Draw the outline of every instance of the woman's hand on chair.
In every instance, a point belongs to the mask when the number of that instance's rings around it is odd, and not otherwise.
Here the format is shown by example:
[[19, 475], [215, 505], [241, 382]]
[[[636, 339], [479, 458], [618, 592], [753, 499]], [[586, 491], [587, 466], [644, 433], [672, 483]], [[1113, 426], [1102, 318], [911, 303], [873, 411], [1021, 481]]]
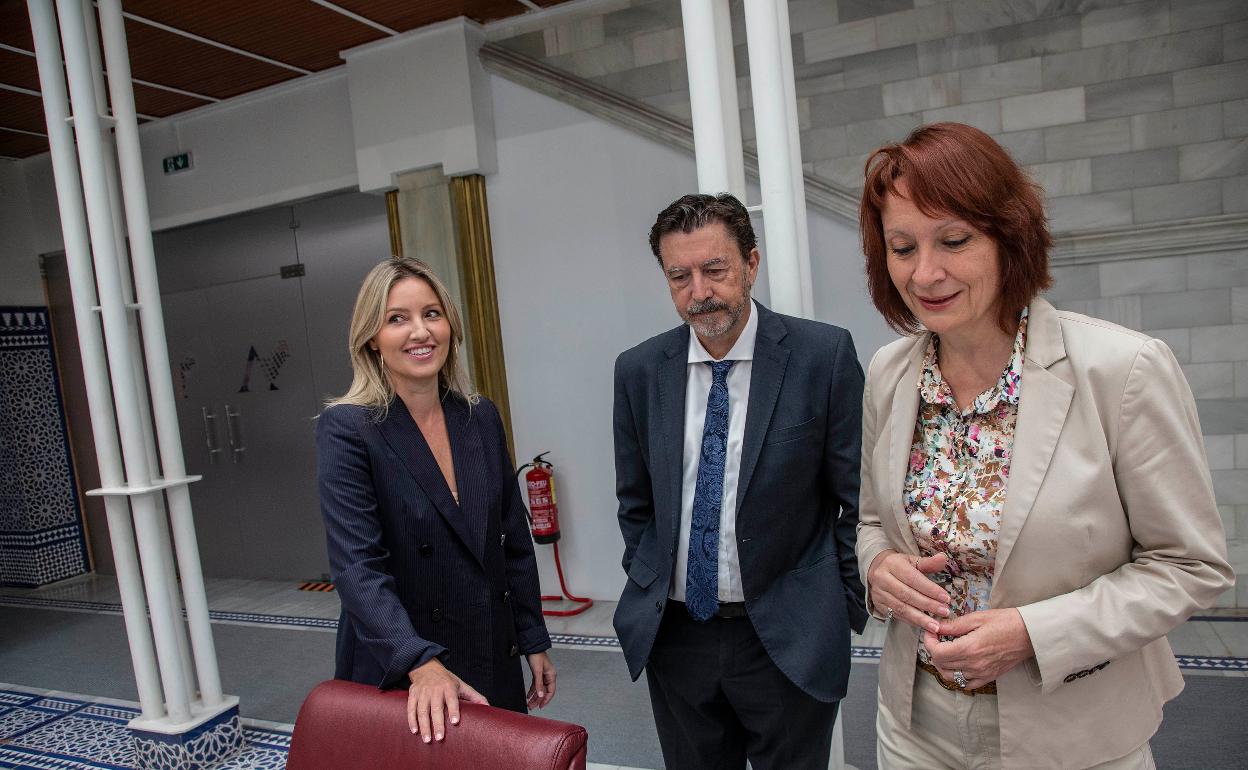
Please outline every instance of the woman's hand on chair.
[[873, 603], [880, 611], [887, 612], [890, 619], [895, 619], [935, 634], [939, 629], [939, 621], [934, 618], [950, 617], [950, 596], [945, 590], [928, 578], [927, 574], [942, 572], [946, 565], [946, 556], [942, 554], [923, 558], [903, 554], [890, 549], [882, 552], [874, 558], [868, 570], [868, 584]]
[[459, 700], [488, 705], [487, 699], [452, 673], [438, 659], [434, 658], [409, 672], [408, 676], [410, 684], [408, 691], [407, 714], [409, 728], [413, 734], [420, 734], [424, 742], [428, 743], [432, 740], [444, 740], [446, 719], [453, 725], [460, 723]]

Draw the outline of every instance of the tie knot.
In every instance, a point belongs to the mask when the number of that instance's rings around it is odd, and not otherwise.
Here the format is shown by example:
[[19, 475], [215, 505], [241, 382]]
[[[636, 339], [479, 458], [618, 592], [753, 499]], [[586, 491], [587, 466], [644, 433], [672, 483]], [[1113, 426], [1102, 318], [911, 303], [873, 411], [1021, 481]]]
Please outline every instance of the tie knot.
[[725, 381], [728, 373], [735, 361], [731, 360], [724, 360], [722, 361], [711, 361], [707, 362], [712, 371], [714, 381]]

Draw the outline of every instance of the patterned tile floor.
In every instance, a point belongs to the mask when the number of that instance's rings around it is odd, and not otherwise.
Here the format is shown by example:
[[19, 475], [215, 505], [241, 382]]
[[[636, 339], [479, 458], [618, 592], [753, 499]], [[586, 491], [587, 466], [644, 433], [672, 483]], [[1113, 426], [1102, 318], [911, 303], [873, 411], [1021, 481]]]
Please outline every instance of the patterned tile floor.
[[[0, 683], [0, 768], [29, 768], [33, 770], [134, 770], [134, 754], [125, 724], [138, 713], [137, 704], [70, 693], [41, 691]], [[207, 586], [212, 622], [306, 629], [312, 632], [329, 632], [337, 626], [338, 598], [332, 593], [299, 592], [291, 584], [237, 580], [209, 580]], [[1241, 611], [1194, 618], [1169, 635], [1180, 665], [1189, 674], [1248, 677], [1248, 614]], [[0, 589], [0, 605], [121, 614], [115, 581], [111, 577], [84, 576], [39, 589]], [[247, 749], [219, 766], [219, 770], [266, 770], [284, 768], [292, 726], [243, 718]], [[566, 618], [547, 618], [553, 641], [559, 646], [619, 651], [611, 624], [614, 602], [597, 602], [586, 613]], [[856, 661], [875, 662], [879, 658], [884, 626], [873, 621], [862, 636], [854, 636], [852, 652]], [[590, 770], [635, 770], [639, 769], [589, 763]]]
[[[36, 770], [129, 770], [135, 766], [135, 754], [126, 723], [140, 713], [135, 704], [66, 693], [44, 692], [0, 683], [0, 768], [18, 768]], [[246, 749], [217, 766], [221, 770], [280, 770], [284, 768], [290, 741], [290, 726], [243, 719]]]

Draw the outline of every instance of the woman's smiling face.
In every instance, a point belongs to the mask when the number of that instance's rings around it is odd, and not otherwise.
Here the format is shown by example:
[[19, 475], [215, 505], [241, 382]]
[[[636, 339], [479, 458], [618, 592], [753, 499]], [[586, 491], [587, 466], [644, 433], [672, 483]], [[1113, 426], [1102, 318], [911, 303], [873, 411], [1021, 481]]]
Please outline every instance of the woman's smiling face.
[[887, 265], [890, 278], [906, 305], [922, 325], [937, 335], [976, 335], [997, 326], [1001, 291], [998, 246], [989, 236], [953, 215], [929, 216], [920, 210], [908, 196], [904, 179], [897, 184], [898, 195], [887, 194], [882, 211], [883, 235], [887, 250]]

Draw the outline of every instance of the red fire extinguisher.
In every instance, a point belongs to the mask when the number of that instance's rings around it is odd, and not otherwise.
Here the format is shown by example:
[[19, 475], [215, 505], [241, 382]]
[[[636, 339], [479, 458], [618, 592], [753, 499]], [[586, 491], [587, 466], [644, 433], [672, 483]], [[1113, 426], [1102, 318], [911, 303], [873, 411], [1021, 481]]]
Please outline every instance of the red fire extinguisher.
[[532, 467], [525, 475], [529, 507], [529, 515], [533, 539], [540, 544], [556, 543], [560, 538], [557, 503], [553, 475], [553, 466], [542, 458], [550, 452], [543, 452], [521, 468]]
[[558, 512], [552, 464], [543, 459], [548, 452], [542, 452], [530, 462], [517, 469], [517, 477], [526, 468], [531, 468], [525, 475], [531, 531], [534, 541], [540, 544], [553, 544], [555, 563], [562, 595], [541, 595], [542, 601], [561, 601], [565, 599], [580, 605], [570, 610], [542, 610], [545, 616], [569, 616], [579, 614], [593, 605], [593, 599], [573, 596], [567, 588], [561, 564], [558, 542], [561, 536], [558, 520]]

